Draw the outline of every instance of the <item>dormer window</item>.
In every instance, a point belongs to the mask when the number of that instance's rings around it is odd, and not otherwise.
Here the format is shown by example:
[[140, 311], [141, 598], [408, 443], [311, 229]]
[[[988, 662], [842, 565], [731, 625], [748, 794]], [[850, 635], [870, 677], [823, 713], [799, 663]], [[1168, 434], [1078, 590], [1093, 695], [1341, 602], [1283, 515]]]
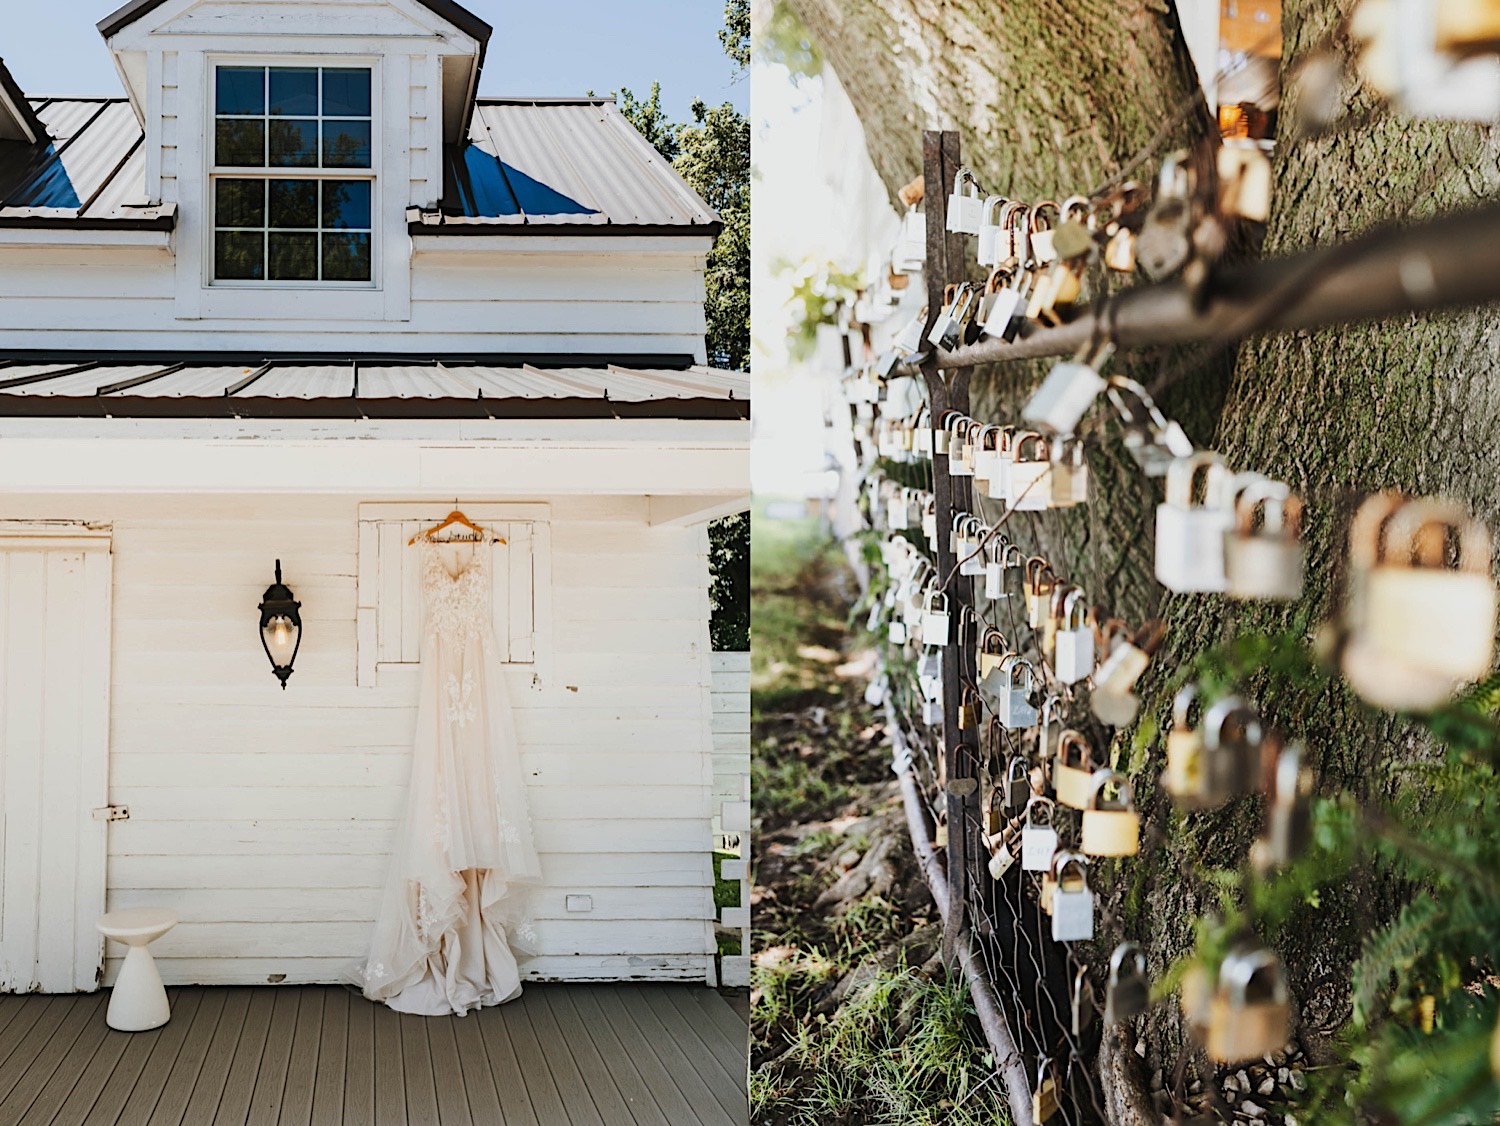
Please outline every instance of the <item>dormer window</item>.
[[372, 75], [371, 68], [217, 65], [214, 74], [214, 121], [211, 184], [214, 237], [213, 276], [215, 282], [234, 284], [322, 283], [345, 286], [368, 286], [372, 280], [372, 238], [375, 182], [372, 157]]

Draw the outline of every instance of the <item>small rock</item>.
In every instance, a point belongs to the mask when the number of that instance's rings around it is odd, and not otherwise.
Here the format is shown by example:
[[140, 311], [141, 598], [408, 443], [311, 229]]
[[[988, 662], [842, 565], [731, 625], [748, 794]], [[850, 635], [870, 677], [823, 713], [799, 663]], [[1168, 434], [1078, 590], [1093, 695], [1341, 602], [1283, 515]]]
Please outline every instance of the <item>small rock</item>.
[[1275, 1066], [1276, 1061], [1270, 1053], [1262, 1057], [1267, 1066]]
[[1238, 1082], [1238, 1090], [1248, 1093], [1251, 1088], [1250, 1082], [1247, 1074], [1245, 1070], [1241, 1069], [1236, 1074], [1236, 1078]]
[[1274, 1078], [1268, 1077], [1255, 1088], [1258, 1094], [1264, 1096], [1270, 1095], [1275, 1089], [1276, 1084]]
[[1189, 1094], [1194, 1095], [1201, 1094], [1203, 1087], [1201, 1080], [1194, 1079], [1189, 1086], [1188, 1089]]
[[1284, 1126], [1298, 1126], [1297, 1120], [1293, 1115], [1289, 1114], [1284, 1117]]
[[1140, 1058], [1144, 1059], [1146, 1054], [1146, 1045], [1144, 1039], [1140, 1039], [1135, 1045], [1135, 1052]]
[[1227, 1075], [1223, 1081], [1223, 1089], [1227, 1092], [1233, 1092], [1238, 1090], [1238, 1081], [1236, 1076], [1232, 1075]]
[[1226, 1088], [1224, 1095], [1226, 1101], [1232, 1104], [1238, 1099], [1239, 1095], [1234, 1089]]
[[1290, 1073], [1290, 1084], [1295, 1090], [1300, 1091], [1304, 1089], [1305, 1085], [1305, 1079], [1303, 1073], [1299, 1070], [1292, 1070]]
[[1240, 1105], [1240, 1111], [1249, 1115], [1253, 1118], [1258, 1119], [1262, 1118], [1266, 1113], [1264, 1109], [1254, 1102], [1247, 1100]]
[[1285, 1085], [1289, 1082], [1290, 1070], [1284, 1066], [1278, 1068], [1277, 1075], [1277, 1082], [1281, 1085]]

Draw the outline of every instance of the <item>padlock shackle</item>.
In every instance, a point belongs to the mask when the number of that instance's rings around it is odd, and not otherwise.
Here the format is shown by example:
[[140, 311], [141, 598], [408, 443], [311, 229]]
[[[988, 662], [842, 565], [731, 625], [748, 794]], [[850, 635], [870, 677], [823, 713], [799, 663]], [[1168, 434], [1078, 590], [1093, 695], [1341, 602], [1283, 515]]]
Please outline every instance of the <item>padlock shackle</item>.
[[1130, 958], [1134, 963], [1134, 971], [1137, 977], [1145, 978], [1147, 973], [1147, 963], [1143, 949], [1139, 944], [1132, 941], [1126, 941], [1119, 944], [1112, 953], [1109, 965], [1109, 983], [1112, 988], [1119, 983], [1120, 976], [1126, 958]]
[[1279, 958], [1274, 952], [1264, 947], [1252, 947], [1242, 945], [1229, 951], [1221, 964], [1218, 978], [1219, 989], [1227, 993], [1229, 1001], [1243, 1006], [1249, 1002], [1249, 988], [1258, 976], [1268, 973], [1271, 977], [1271, 988], [1268, 1000], [1274, 1003], [1283, 1003], [1287, 998], [1287, 989]]
[[[1073, 587], [1064, 599], [1062, 605], [1062, 623], [1064, 628], [1068, 630], [1079, 630], [1087, 627], [1088, 609], [1084, 602], [1086, 595], [1081, 588]], [[1079, 610], [1076, 623], [1074, 619], [1075, 608]]]
[[[1005, 197], [998, 195], [990, 195], [984, 200], [982, 216], [982, 223], [987, 226], [999, 226], [997, 206], [1002, 209], [1008, 202]], [[993, 223], [990, 217], [993, 211], [997, 213], [997, 220]]]
[[1302, 505], [1286, 484], [1264, 477], [1259, 477], [1237, 489], [1235, 500], [1235, 528], [1238, 535], [1246, 538], [1253, 533], [1255, 512], [1259, 509], [1263, 512], [1262, 534], [1282, 533], [1284, 538], [1295, 540], [1300, 533]]
[[[1061, 218], [1061, 210], [1058, 203], [1052, 200], [1042, 200], [1033, 205], [1030, 212], [1029, 229], [1033, 235], [1043, 230], [1054, 229], [1057, 223]], [[1039, 221], [1048, 208], [1056, 215], [1057, 220], [1048, 220], [1045, 226], [1037, 226]]]
[[[1166, 504], [1181, 509], [1215, 508], [1229, 510], [1233, 500], [1233, 478], [1221, 456], [1215, 452], [1203, 450], [1184, 458], [1174, 458], [1168, 467], [1166, 478]], [[1204, 497], [1201, 506], [1194, 503], [1195, 487], [1201, 473], [1204, 480]]]
[[1173, 705], [1173, 717], [1174, 729], [1180, 731], [1191, 731], [1190, 720], [1190, 712], [1193, 704], [1199, 700], [1200, 694], [1198, 686], [1195, 682], [1189, 681], [1182, 686], [1174, 696]]
[[[1063, 765], [1076, 769], [1087, 769], [1092, 774], [1096, 764], [1094, 748], [1086, 736], [1076, 729], [1066, 729], [1059, 737], [1057, 755]], [[1069, 760], [1068, 752], [1069, 748], [1076, 748], [1081, 751], [1077, 764]]]
[[1060, 205], [1059, 210], [1060, 220], [1069, 221], [1071, 212], [1076, 210], [1084, 213], [1081, 223], [1091, 231], [1095, 229], [1097, 225], [1093, 207], [1088, 197], [1081, 195], [1074, 195], [1065, 198]]
[[[1091, 779], [1089, 797], [1084, 808], [1110, 812], [1135, 812], [1133, 783], [1123, 774], [1110, 768], [1101, 768], [1094, 772]], [[1114, 804], [1106, 805], [1101, 797], [1103, 789], [1110, 785], [1116, 786], [1119, 792]]]
[[[1029, 799], [1023, 813], [1023, 827], [1030, 827], [1034, 828], [1045, 827], [1049, 828], [1053, 827], [1053, 818], [1055, 811], [1055, 804], [1053, 800], [1043, 795], [1034, 793]], [[1039, 823], [1033, 820], [1032, 810], [1035, 809], [1046, 808], [1047, 818], [1045, 822]]]
[[[1043, 462], [1050, 461], [1050, 444], [1044, 435], [1035, 431], [1023, 431], [1016, 435], [1011, 451], [1011, 459], [1014, 463], [1029, 462]], [[1025, 443], [1035, 441], [1038, 448], [1037, 456], [1029, 458], [1023, 458], [1022, 453]]]
[[1054, 585], [1057, 577], [1050, 564], [1044, 557], [1038, 555], [1027, 558], [1024, 565], [1024, 572], [1029, 589], [1038, 597], [1042, 593], [1041, 578], [1043, 574], [1051, 575]]
[[1016, 690], [1016, 668], [1024, 669], [1027, 682], [1024, 690], [1028, 696], [1036, 689], [1038, 681], [1033, 666], [1024, 658], [1017, 654], [1013, 653], [1003, 658], [999, 669], [1007, 678], [1007, 685], [1010, 690]]
[[[997, 627], [988, 626], [981, 640], [981, 650], [986, 653], [997, 653], [1002, 654], [1008, 651], [1008, 641], [1003, 633]], [[992, 642], [998, 642], [999, 648], [991, 648]]]
[[1081, 884], [1081, 890], [1088, 890], [1088, 861], [1084, 855], [1075, 851], [1059, 849], [1052, 857], [1051, 868], [1053, 879], [1059, 889], [1064, 888], [1069, 868], [1074, 869], [1075, 877]]
[[1223, 729], [1230, 719], [1237, 718], [1244, 727], [1243, 747], [1257, 747], [1263, 742], [1264, 734], [1258, 714], [1237, 695], [1229, 695], [1217, 701], [1205, 712], [1201, 726], [1205, 751], [1212, 752], [1221, 750]]
[[1291, 805], [1301, 796], [1304, 780], [1309, 777], [1302, 766], [1303, 748], [1299, 742], [1292, 742], [1283, 747], [1277, 758], [1273, 801], [1279, 805]]
[[1471, 519], [1463, 504], [1446, 498], [1424, 497], [1405, 502], [1391, 517], [1386, 526], [1385, 541], [1387, 553], [1380, 562], [1398, 565], [1418, 565], [1423, 546], [1421, 536], [1424, 531], [1435, 526], [1456, 532], [1458, 555], [1454, 571], [1488, 574], [1491, 567], [1492, 544], [1489, 533], [1483, 525]]

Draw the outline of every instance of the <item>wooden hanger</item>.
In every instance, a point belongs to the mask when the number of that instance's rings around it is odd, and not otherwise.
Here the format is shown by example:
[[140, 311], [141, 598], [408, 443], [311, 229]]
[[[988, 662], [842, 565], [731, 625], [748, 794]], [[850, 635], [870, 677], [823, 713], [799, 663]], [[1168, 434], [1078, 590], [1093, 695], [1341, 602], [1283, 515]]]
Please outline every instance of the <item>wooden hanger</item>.
[[443, 521], [414, 535], [408, 542], [408, 546], [415, 544], [420, 539], [431, 540], [434, 535], [452, 526], [460, 526], [470, 529], [479, 540], [502, 544], [508, 542], [498, 535], [491, 538], [489, 532], [476, 524], [464, 515], [462, 511], [455, 507]]

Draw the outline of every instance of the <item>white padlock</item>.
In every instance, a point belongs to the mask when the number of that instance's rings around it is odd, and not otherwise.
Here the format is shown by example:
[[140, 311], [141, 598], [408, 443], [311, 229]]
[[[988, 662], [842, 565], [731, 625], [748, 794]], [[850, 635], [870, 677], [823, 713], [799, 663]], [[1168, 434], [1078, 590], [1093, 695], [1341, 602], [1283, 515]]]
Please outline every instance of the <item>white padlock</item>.
[[978, 235], [983, 220], [984, 196], [973, 172], [967, 168], [960, 168], [956, 176], [953, 190], [947, 200], [946, 227], [949, 232]]
[[1057, 261], [1057, 254], [1053, 243], [1055, 219], [1046, 217], [1046, 212], [1050, 211], [1055, 217], [1060, 218], [1060, 209], [1056, 201], [1046, 200], [1035, 205], [1031, 211], [1029, 221], [1029, 234], [1030, 260], [1038, 266], [1045, 266]]
[[921, 634], [924, 646], [945, 646], [949, 643], [950, 631], [950, 617], [947, 595], [938, 589], [927, 591], [924, 601], [921, 623]]
[[1083, 591], [1074, 589], [1065, 596], [1062, 608], [1063, 617], [1054, 642], [1054, 670], [1058, 681], [1064, 684], [1078, 683], [1091, 677], [1095, 668], [1095, 633], [1089, 621]]
[[1052, 858], [1057, 851], [1059, 840], [1057, 832], [1052, 822], [1055, 806], [1051, 799], [1037, 795], [1028, 800], [1023, 816], [1023, 824], [1021, 832], [1021, 866], [1024, 871], [1045, 872], [1050, 869]]
[[1038, 429], [1055, 434], [1071, 434], [1106, 386], [1106, 381], [1098, 372], [1113, 347], [1106, 341], [1096, 345], [1086, 345], [1084, 353], [1071, 360], [1056, 363], [1022, 409], [1022, 419]]
[[1011, 508], [1018, 511], [1040, 511], [1051, 506], [1051, 447], [1046, 438], [1038, 432], [1026, 431], [1017, 434], [1014, 441], [1007, 482], [1008, 492], [1007, 500]]
[[892, 348], [902, 356], [911, 356], [920, 352], [922, 347], [922, 338], [928, 310], [924, 307], [913, 319], [905, 324], [892, 340]]
[[1054, 855], [1051, 868], [1056, 886], [1052, 896], [1051, 925], [1053, 940], [1060, 942], [1085, 941], [1092, 939], [1094, 932], [1094, 896], [1088, 885], [1086, 860], [1081, 854], [1063, 850]]
[[1003, 661], [997, 672], [1002, 682], [997, 701], [998, 706], [992, 709], [996, 720], [1009, 730], [1037, 726], [1039, 716], [1037, 708], [1031, 701], [1038, 687], [1038, 683], [1034, 668], [1029, 662], [1017, 656], [1010, 656]]
[[990, 478], [987, 494], [988, 498], [1009, 503], [1010, 489], [1010, 472], [1016, 427], [1002, 424], [998, 429], [996, 441], [996, 459], [993, 474]]
[[913, 206], [909, 208], [903, 218], [899, 237], [892, 256], [892, 270], [902, 274], [918, 273], [924, 269], [926, 258], [926, 217]]
[[[1234, 505], [1234, 527], [1226, 534], [1225, 566], [1228, 596], [1235, 599], [1287, 601], [1299, 598], [1303, 589], [1304, 555], [1300, 541], [1301, 503], [1284, 484], [1263, 479], [1250, 483], [1238, 492]], [[1256, 526], [1257, 511], [1260, 515], [1260, 525]]]
[[1065, 508], [1087, 503], [1089, 494], [1089, 467], [1085, 457], [1084, 443], [1080, 437], [1058, 436], [1051, 441], [1050, 508]]
[[[1174, 592], [1223, 592], [1228, 585], [1225, 570], [1225, 534], [1233, 528], [1232, 476], [1219, 455], [1204, 451], [1174, 461], [1167, 472], [1166, 501], [1157, 507], [1155, 546], [1155, 573], [1161, 583]], [[1204, 487], [1201, 503], [1195, 500], [1195, 487], [1201, 474]]]
[[1007, 202], [1003, 196], [991, 195], [983, 202], [981, 223], [978, 233], [977, 260], [980, 265], [994, 266], [1001, 260], [999, 255], [1002, 238], [1006, 231], [1001, 215], [1002, 210]]

